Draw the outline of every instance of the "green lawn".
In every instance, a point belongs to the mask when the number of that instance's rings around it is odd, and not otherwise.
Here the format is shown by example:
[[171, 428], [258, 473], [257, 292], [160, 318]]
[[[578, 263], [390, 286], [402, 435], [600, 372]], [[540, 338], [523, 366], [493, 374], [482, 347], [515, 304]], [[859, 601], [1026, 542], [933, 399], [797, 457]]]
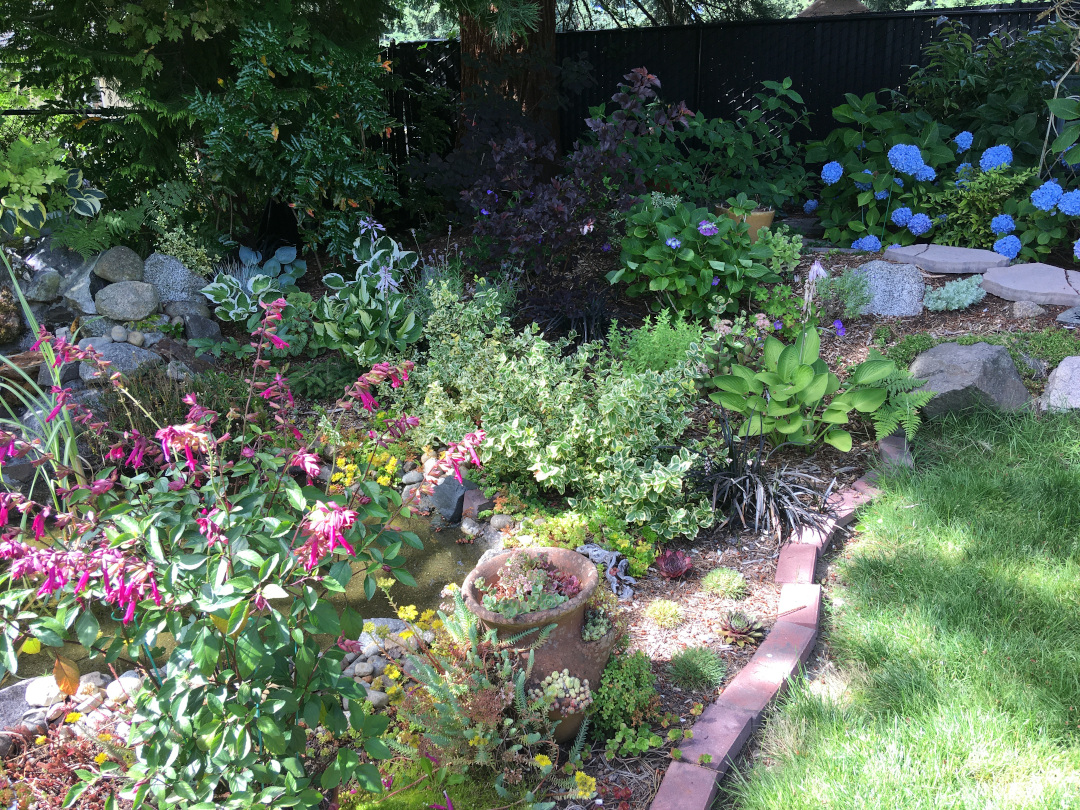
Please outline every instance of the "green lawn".
[[917, 473], [893, 476], [882, 484], [883, 495], [861, 514], [857, 532], [837, 562], [841, 584], [828, 589], [829, 618], [825, 630], [835, 668], [812, 684], [796, 687], [768, 725], [763, 740], [765, 760], [744, 777], [730, 779], [718, 806], [749, 810], [807, 808], [971, 808], [1080, 808], [1080, 418], [978, 415], [923, 427], [915, 443]]

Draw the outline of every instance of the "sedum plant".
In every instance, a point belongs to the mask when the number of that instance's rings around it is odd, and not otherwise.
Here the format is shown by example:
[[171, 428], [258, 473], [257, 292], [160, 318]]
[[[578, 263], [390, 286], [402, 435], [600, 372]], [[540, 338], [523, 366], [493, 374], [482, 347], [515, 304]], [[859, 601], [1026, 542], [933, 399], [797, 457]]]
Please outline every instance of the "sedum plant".
[[670, 629], [679, 625], [683, 619], [682, 610], [678, 604], [670, 600], [662, 599], [657, 599], [648, 604], [644, 610], [644, 615], [657, 626], [666, 629]]
[[710, 394], [710, 398], [728, 410], [744, 417], [738, 432], [740, 436], [764, 435], [777, 445], [785, 443], [811, 446], [821, 441], [847, 453], [852, 447], [852, 435], [838, 426], [847, 424], [851, 411], [872, 414], [885, 403], [889, 392], [880, 383], [896, 370], [893, 362], [880, 358], [867, 360], [856, 367], [843, 383], [819, 357], [820, 340], [816, 326], [804, 331], [791, 347], [772, 336], [765, 338], [760, 371], [732, 363], [731, 373], [713, 378], [712, 383], [720, 390]]
[[[255, 806], [317, 808], [325, 792], [353, 778], [366, 790], [382, 792], [380, 774], [371, 762], [391, 755], [381, 738], [388, 719], [365, 713], [365, 690], [342, 674], [343, 648], [320, 649], [319, 636], [358, 638], [364, 622], [356, 609], [331, 601], [358, 577], [370, 598], [379, 576], [414, 585], [401, 549], [421, 546], [417, 536], [388, 527], [404, 507], [396, 493], [367, 480], [349, 495], [331, 495], [309, 484], [320, 464], [296, 422], [290, 392], [282, 377], [264, 374], [263, 353], [276, 342], [284, 300], [270, 302], [253, 338], [258, 348], [245, 413], [255, 396], [265, 401], [275, 416], [269, 428], [245, 419], [235, 433], [222, 432], [218, 415], [189, 396], [186, 422], [161, 426], [152, 437], [131, 429], [118, 436], [106, 455], [107, 465], [93, 480], [64, 490], [57, 510], [10, 492], [0, 495], [0, 512], [7, 527], [0, 544], [6, 567], [0, 578], [0, 671], [18, 674], [18, 651], [28, 639], [54, 651], [57, 685], [70, 695], [78, 688], [78, 666], [62, 654], [65, 642], [79, 642], [94, 660], [113, 666], [122, 656], [136, 665], [146, 686], [138, 695], [129, 740], [135, 756], [125, 774], [93, 768], [70, 791], [65, 804], [76, 805], [82, 792], [99, 779], [120, 780], [132, 808], [245, 809]], [[373, 391], [385, 384], [402, 385], [411, 367], [382, 364], [360, 376], [338, 404], [342, 413], [374, 409]], [[351, 730], [357, 747], [342, 747], [328, 763], [307, 758], [307, 731], [319, 725], [339, 738]], [[42, 331], [39, 341], [70, 362], [79, 350]], [[56, 413], [83, 416], [83, 407], [60, 397]], [[6, 433], [2, 444], [17, 456], [26, 452], [26, 443]], [[401, 417], [386, 432], [396, 436], [416, 421]], [[119, 623], [109, 628], [98, 621], [102, 611], [112, 611]], [[439, 462], [433, 475], [450, 471], [450, 462]], [[161, 645], [166, 636], [177, 642], [169, 653]]]
[[721, 567], [709, 571], [703, 578], [701, 582], [703, 589], [722, 598], [739, 599], [746, 595], [748, 589], [746, 581], [741, 572], [729, 568]]

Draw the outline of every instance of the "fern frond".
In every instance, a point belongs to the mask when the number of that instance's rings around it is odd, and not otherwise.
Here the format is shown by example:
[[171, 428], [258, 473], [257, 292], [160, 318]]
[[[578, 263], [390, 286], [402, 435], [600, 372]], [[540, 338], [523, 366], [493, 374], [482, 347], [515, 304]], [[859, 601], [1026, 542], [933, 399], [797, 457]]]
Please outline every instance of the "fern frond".
[[579, 762], [582, 758], [582, 753], [590, 723], [590, 718], [587, 714], [583, 719], [569, 754], [569, 762]]

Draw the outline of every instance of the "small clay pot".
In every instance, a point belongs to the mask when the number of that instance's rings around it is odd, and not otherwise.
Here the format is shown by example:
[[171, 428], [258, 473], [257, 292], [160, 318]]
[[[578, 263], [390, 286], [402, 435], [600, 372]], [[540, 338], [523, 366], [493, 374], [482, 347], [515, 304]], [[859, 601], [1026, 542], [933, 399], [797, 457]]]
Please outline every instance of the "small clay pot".
[[[567, 670], [573, 676], [588, 682], [591, 690], [599, 689], [601, 675], [613, 649], [615, 638], [614, 630], [595, 642], [586, 642], [580, 637], [586, 605], [600, 584], [596, 565], [586, 557], [571, 550], [553, 547], [520, 549], [495, 555], [471, 571], [462, 585], [462, 593], [467, 607], [487, 628], [496, 630], [502, 639], [528, 630], [555, 624], [555, 628], [544, 643], [534, 651], [534, 665], [527, 687], [535, 687], [553, 672]], [[483, 594], [476, 589], [475, 581], [482, 576], [488, 584], [498, 583], [498, 571], [512, 554], [522, 552], [534, 557], [543, 554], [562, 572], [576, 576], [582, 585], [581, 591], [573, 598], [554, 608], [516, 616], [511, 620], [486, 608], [482, 604]], [[579, 713], [561, 719], [554, 738], [560, 743], [573, 739], [584, 716]], [[522, 655], [523, 662], [527, 661], [529, 653], [527, 649]], [[521, 643], [526, 647], [532, 638], [528, 637]]]
[[760, 229], [770, 227], [775, 217], [775, 210], [771, 208], [764, 209], [759, 208], [747, 215], [734, 215], [729, 206], [718, 204], [716, 208], [717, 214], [725, 216], [737, 222], [745, 222], [748, 227], [748, 232], [751, 243], [756, 243]]

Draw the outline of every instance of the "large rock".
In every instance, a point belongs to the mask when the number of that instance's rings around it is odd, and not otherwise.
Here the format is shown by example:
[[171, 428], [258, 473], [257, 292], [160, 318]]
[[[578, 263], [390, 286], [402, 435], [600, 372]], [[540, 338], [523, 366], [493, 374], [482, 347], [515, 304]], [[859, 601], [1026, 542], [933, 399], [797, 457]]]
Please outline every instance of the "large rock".
[[47, 707], [65, 701], [68, 697], [60, 688], [52, 674], [35, 678], [29, 681], [24, 696], [25, 702], [32, 707]]
[[126, 375], [130, 374], [140, 368], [159, 365], [164, 361], [159, 354], [145, 349], [136, 347], [128, 343], [110, 343], [97, 347], [103, 359], [109, 361], [111, 365], [107, 372], [101, 372], [95, 367], [86, 363], [80, 365], [80, 376], [83, 381], [89, 384], [106, 384], [110, 375], [118, 371]]
[[[26, 680], [16, 682], [0, 690], [0, 731], [6, 730], [18, 725], [20, 720], [31, 707], [26, 701], [25, 695], [30, 682]], [[11, 749], [11, 739], [0, 734], [0, 757], [7, 756]]]
[[118, 321], [100, 316], [89, 316], [91, 317], [81, 318], [79, 324], [79, 335], [83, 337], [111, 337], [111, 332], [116, 326], [120, 325]]
[[95, 304], [100, 315], [119, 321], [140, 321], [158, 310], [160, 301], [154, 285], [138, 281], [123, 281], [106, 286], [95, 296]]
[[156, 288], [160, 302], [165, 305], [177, 301], [206, 301], [200, 290], [208, 285], [209, 280], [189, 270], [176, 258], [155, 252], [145, 260], [143, 280]]
[[1029, 263], [997, 268], [987, 271], [984, 276], [982, 286], [987, 292], [1000, 298], [1013, 301], [1028, 301], [1041, 305], [1074, 306], [1080, 305], [1080, 272], [1064, 269], [1041, 263]]
[[135, 251], [125, 246], [116, 246], [104, 252], [98, 259], [94, 266], [93, 273], [109, 282], [142, 281], [144, 265], [143, 261]]
[[926, 272], [938, 274], [959, 274], [984, 273], [989, 269], [1008, 265], [1010, 259], [990, 250], [931, 244], [916, 244], [907, 246], [892, 246], [885, 251], [884, 258], [889, 261], [914, 264]]
[[183, 315], [186, 336], [188, 340], [201, 339], [209, 339], [219, 343], [223, 338], [219, 324], [211, 318], [195, 314]]
[[84, 265], [67, 278], [60, 291], [64, 302], [73, 312], [83, 315], [94, 315], [98, 314], [91, 288], [92, 280], [92, 265]]
[[24, 296], [28, 301], [37, 302], [50, 302], [58, 298], [60, 294], [61, 277], [58, 271], [48, 267], [33, 273], [29, 279], [23, 281], [20, 285]]
[[66, 248], [53, 249], [51, 243], [51, 237], [45, 237], [40, 240], [35, 248], [25, 259], [26, 264], [34, 270], [53, 269], [63, 277], [67, 279], [86, 264], [85, 260], [76, 252]]
[[862, 265], [853, 271], [867, 277], [871, 302], [863, 309], [862, 314], [871, 314], [887, 316], [917, 316], [922, 313], [925, 284], [919, 268], [912, 264], [897, 264], [880, 260], [875, 260]]
[[210, 319], [212, 313], [205, 300], [191, 300], [189, 301], [176, 301], [166, 304], [164, 308], [165, 315], [170, 318], [175, 317], [179, 317], [183, 318], [188, 316], [195, 315]]
[[914, 376], [928, 381], [921, 389], [935, 392], [936, 396], [924, 407], [923, 413], [929, 419], [947, 412], [962, 410], [983, 404], [999, 410], [1015, 410], [1028, 404], [1030, 397], [1007, 350], [1003, 347], [980, 343], [968, 346], [944, 342], [916, 357], [910, 368]]
[[1065, 358], [1051, 374], [1039, 403], [1040, 409], [1055, 411], [1080, 409], [1080, 356], [1071, 356]]
[[442, 482], [435, 486], [432, 495], [433, 506], [446, 521], [451, 524], [457, 523], [461, 520], [464, 503], [465, 492], [470, 489], [478, 489], [477, 485], [465, 479], [463, 484], [458, 482], [453, 475], [446, 477]]

